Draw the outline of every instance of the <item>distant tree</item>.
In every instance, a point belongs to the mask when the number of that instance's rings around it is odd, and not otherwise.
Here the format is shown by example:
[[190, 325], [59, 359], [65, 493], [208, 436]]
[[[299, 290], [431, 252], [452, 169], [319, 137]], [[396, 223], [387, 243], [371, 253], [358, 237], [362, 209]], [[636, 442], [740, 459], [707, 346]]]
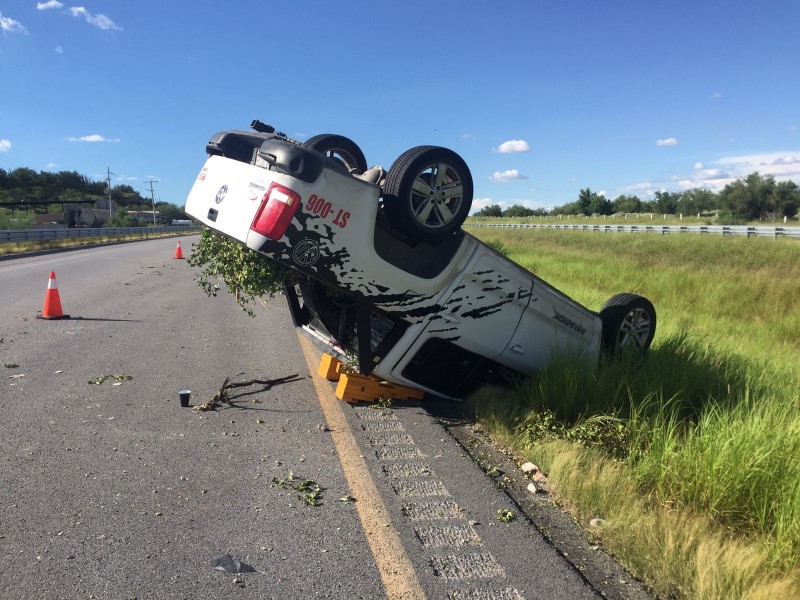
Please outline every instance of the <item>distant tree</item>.
[[574, 205], [575, 213], [573, 214], [580, 214], [578, 213], [587, 214], [589, 211], [589, 206], [597, 195], [588, 188], [580, 190], [578, 198]]
[[686, 215], [694, 215], [705, 211], [714, 210], [719, 207], [719, 200], [717, 194], [709, 190], [700, 188], [695, 188], [683, 192], [677, 204], [677, 212]]
[[36, 172], [29, 168], [21, 167], [13, 170], [9, 175], [11, 186], [23, 190], [28, 190], [36, 185], [38, 177]]
[[143, 226], [141, 219], [123, 210], [118, 212], [108, 220], [108, 227], [139, 227]]
[[502, 217], [521, 218], [534, 216], [535, 212], [531, 209], [521, 205], [516, 204], [503, 211], [502, 213]]
[[164, 202], [157, 202], [155, 206], [157, 213], [158, 211], [157, 220], [159, 224], [168, 225], [174, 220], [187, 219], [187, 217], [183, 209], [173, 204]]
[[10, 190], [13, 200], [40, 200], [42, 191], [38, 184], [38, 177], [36, 172], [28, 168], [23, 167], [12, 170], [9, 175]]
[[565, 207], [567, 214], [613, 214], [613, 209], [612, 204], [602, 195], [595, 192], [592, 192], [590, 188], [580, 189], [577, 201]]
[[602, 195], [595, 194], [587, 208], [586, 214], [591, 214], [610, 215], [614, 213], [612, 203]]
[[129, 185], [122, 184], [111, 188], [111, 197], [114, 202], [121, 206], [140, 206], [149, 205], [150, 201], [142, 197], [134, 188]]
[[638, 213], [642, 211], [642, 201], [637, 195], [619, 195], [611, 202], [613, 211], [616, 213]]
[[551, 212], [552, 215], [556, 215], [575, 214], [574, 207], [574, 203], [569, 203], [564, 205], [558, 206], [553, 208]]
[[93, 196], [104, 194], [105, 183], [101, 182], [93, 182], [85, 176], [74, 171], [62, 171], [55, 174], [57, 187], [62, 190], [73, 190], [80, 193], [85, 197], [90, 195]]
[[720, 206], [724, 211], [747, 220], [758, 220], [768, 218], [775, 213], [776, 201], [780, 195], [773, 175], [762, 177], [759, 173], [755, 172], [747, 176], [744, 180], [738, 179], [734, 182], [727, 185], [720, 193]]
[[800, 187], [792, 181], [782, 181], [777, 184], [776, 189], [774, 193], [775, 197], [775, 210], [781, 216], [790, 217], [794, 217], [800, 209]]
[[659, 212], [657, 202], [654, 200], [642, 200], [642, 208], [641, 213], [652, 213]]
[[657, 210], [656, 212], [663, 214], [676, 214], [678, 211], [678, 205], [681, 198], [681, 193], [676, 192], [656, 191], [654, 200]]
[[[37, 172], [27, 168], [19, 168], [9, 172], [0, 169], [0, 198], [4, 201], [64, 201], [89, 200], [97, 198], [104, 194], [104, 184], [100, 182], [94, 182], [76, 172]], [[45, 207], [37, 210], [44, 211]]]
[[493, 204], [484, 207], [474, 215], [480, 217], [499, 217], [503, 216], [501, 207], [497, 204]]

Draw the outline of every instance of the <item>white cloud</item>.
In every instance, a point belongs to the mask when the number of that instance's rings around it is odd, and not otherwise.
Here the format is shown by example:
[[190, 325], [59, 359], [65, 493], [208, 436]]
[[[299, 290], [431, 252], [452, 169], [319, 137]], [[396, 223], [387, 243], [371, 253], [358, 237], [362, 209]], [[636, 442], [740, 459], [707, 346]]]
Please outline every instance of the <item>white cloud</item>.
[[474, 214], [487, 206], [494, 204], [498, 204], [493, 199], [489, 198], [474, 198], [472, 202], [470, 212]]
[[475, 138], [474, 134], [470, 133], [465, 133], [460, 136], [460, 138], [466, 140], [474, 140]]
[[755, 172], [763, 176], [773, 176], [777, 182], [790, 180], [800, 184], [800, 150], [793, 150], [730, 156], [707, 162], [695, 162], [692, 171], [663, 180], [632, 184], [615, 191], [614, 194], [632, 194], [644, 199], [652, 198], [656, 191], [677, 189], [684, 190], [699, 188], [719, 192], [726, 186]]
[[[105, 15], [100, 13], [94, 14], [90, 12], [83, 6], [68, 7], [66, 12], [72, 16], [85, 19], [87, 23], [102, 30], [121, 30], [123, 29], [113, 22], [110, 18]], [[63, 3], [57, 0], [49, 0], [45, 2], [38, 2], [36, 6], [38, 10], [60, 9], [64, 6]]]
[[620, 190], [620, 194], [643, 196], [646, 197], [653, 196], [655, 192], [661, 189], [652, 182], [641, 182], [626, 186]]
[[110, 18], [103, 14], [93, 14], [87, 11], [84, 7], [80, 6], [81, 7], [73, 7], [69, 8], [69, 12], [75, 17], [83, 17], [90, 24], [103, 30], [122, 30], [122, 28], [116, 25]]
[[59, 54], [63, 54], [64, 52], [63, 47], [59, 46], [57, 46], [54, 50], [55, 52]]
[[720, 99], [723, 97], [721, 93], [719, 92], [714, 92], [710, 97], [710, 98], [715, 100]]
[[665, 146], [674, 146], [678, 145], [678, 140], [673, 137], [669, 137], [671, 138], [660, 139], [656, 141], [656, 145], [660, 147]]
[[771, 175], [778, 181], [792, 180], [800, 183], [800, 151], [777, 152], [732, 156], [713, 161], [713, 165], [707, 166], [702, 163], [696, 163], [694, 172], [686, 178], [680, 180], [679, 184], [682, 189], [705, 188], [717, 192], [736, 180], [744, 178], [752, 173], [757, 172], [763, 176]]
[[57, 163], [56, 163], [51, 162], [44, 166], [47, 168], [53, 168], [61, 166]]
[[521, 174], [515, 169], [511, 169], [503, 172], [495, 172], [490, 178], [490, 180], [496, 183], [505, 183], [513, 181], [523, 180], [527, 180], [529, 178], [525, 175]]
[[9, 150], [12, 148], [12, 144], [10, 140], [6, 139], [0, 139], [0, 152], [4, 152]]
[[763, 175], [773, 175], [778, 181], [789, 179], [800, 181], [800, 150], [786, 151], [736, 156], [724, 158], [716, 162], [730, 172], [733, 177], [745, 177], [751, 173], [756, 171]]
[[770, 165], [791, 165], [800, 163], [800, 159], [795, 156], [784, 156], [778, 158], [773, 161]]
[[530, 151], [531, 149], [528, 143], [524, 140], [519, 140], [513, 139], [502, 143], [493, 151], [500, 153], [517, 153]]
[[119, 139], [110, 139], [98, 134], [89, 135], [78, 137], [72, 137], [68, 138], [68, 141], [73, 142], [98, 143], [101, 142], [119, 142]]
[[0, 29], [5, 33], [14, 33], [27, 34], [27, 30], [22, 24], [15, 20], [8, 17], [4, 17], [0, 12]]

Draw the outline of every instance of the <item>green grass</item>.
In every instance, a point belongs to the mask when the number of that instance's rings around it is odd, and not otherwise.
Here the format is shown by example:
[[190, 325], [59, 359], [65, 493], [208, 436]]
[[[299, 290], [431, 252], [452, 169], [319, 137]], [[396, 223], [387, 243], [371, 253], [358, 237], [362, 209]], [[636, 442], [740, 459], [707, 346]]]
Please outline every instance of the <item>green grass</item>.
[[792, 240], [729, 238], [684, 235], [651, 237], [646, 235], [579, 232], [514, 230], [489, 233], [474, 229], [482, 239], [499, 240], [510, 249], [509, 257], [591, 308], [599, 309], [607, 298], [620, 291], [645, 294], [656, 305], [660, 324], [667, 333], [685, 332], [694, 338], [709, 338], [715, 345], [772, 360], [780, 357], [776, 345], [796, 359], [800, 354], [800, 310], [797, 299], [800, 295], [800, 244]]
[[0, 244], [0, 256], [11, 254], [20, 254], [51, 249], [68, 248], [74, 248], [91, 245], [112, 243], [142, 239], [152, 239], [164, 237], [175, 237], [192, 234], [166, 232], [162, 233], [134, 234], [114, 236], [94, 236], [82, 238], [72, 238], [60, 240], [51, 240]]
[[800, 244], [787, 240], [635, 235], [556, 231], [478, 230], [478, 236], [503, 245], [510, 257], [590, 308], [599, 309], [607, 298], [620, 291], [637, 292], [653, 300], [660, 320], [652, 350], [646, 359], [603, 360], [597, 368], [584, 368], [566, 358], [510, 390], [484, 389], [470, 401], [481, 424], [524, 458], [548, 469], [557, 495], [584, 522], [599, 515], [609, 523], [599, 532], [605, 545], [661, 595], [694, 598], [795, 597], [800, 591], [800, 424]]

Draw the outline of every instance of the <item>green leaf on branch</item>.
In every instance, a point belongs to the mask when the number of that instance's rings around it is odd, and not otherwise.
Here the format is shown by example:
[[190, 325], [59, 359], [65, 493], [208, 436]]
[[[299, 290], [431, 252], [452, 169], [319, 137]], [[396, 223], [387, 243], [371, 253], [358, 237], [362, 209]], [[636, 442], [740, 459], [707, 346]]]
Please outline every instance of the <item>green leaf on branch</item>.
[[263, 298], [270, 299], [282, 290], [284, 284], [291, 276], [291, 271], [278, 263], [208, 228], [204, 228], [198, 243], [194, 244], [188, 262], [192, 266], [203, 269], [194, 280], [208, 296], [215, 298], [220, 287], [216, 280], [222, 280], [226, 286], [229, 293], [234, 295], [237, 304], [250, 316], [255, 316], [249, 305]]

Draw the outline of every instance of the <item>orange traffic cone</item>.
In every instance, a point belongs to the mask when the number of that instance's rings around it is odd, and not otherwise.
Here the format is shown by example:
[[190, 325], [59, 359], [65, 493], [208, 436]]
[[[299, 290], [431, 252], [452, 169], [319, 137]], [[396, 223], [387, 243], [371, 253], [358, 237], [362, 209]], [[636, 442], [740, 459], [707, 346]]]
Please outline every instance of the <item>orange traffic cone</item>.
[[41, 315], [37, 315], [37, 318], [46, 319], [64, 319], [69, 318], [69, 315], [65, 315], [62, 309], [54, 271], [50, 271], [49, 280], [45, 300], [44, 307]]
[[173, 258], [176, 259], [184, 259], [183, 253], [182, 252], [180, 240], [178, 240], [176, 249], [175, 254]]

